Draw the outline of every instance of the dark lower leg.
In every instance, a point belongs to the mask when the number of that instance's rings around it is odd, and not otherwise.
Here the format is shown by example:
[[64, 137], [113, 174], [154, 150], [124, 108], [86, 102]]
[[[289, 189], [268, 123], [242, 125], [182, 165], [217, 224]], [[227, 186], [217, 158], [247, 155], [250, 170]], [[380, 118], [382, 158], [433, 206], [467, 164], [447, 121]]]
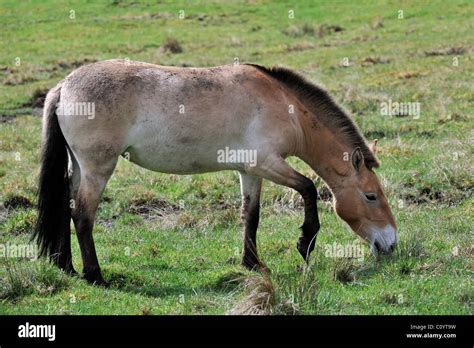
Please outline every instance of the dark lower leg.
[[278, 184], [286, 186], [294, 189], [302, 195], [305, 206], [305, 217], [302, 229], [302, 233], [297, 244], [298, 250], [305, 260], [307, 260], [311, 251], [314, 249], [315, 241], [315, 237], [319, 229], [319, 222], [316, 203], [317, 197], [317, 192], [312, 180], [299, 173], [289, 166], [280, 155], [267, 156], [265, 162], [266, 166], [254, 168], [252, 174], [268, 179]]
[[244, 247], [242, 259], [242, 265], [249, 269], [260, 269], [262, 265], [258, 257], [257, 249], [256, 234], [259, 222], [260, 196], [262, 181], [260, 177], [255, 176], [244, 173], [240, 173], [242, 204], [241, 217], [244, 227]]
[[317, 232], [319, 231], [320, 225], [317, 213], [317, 192], [315, 187], [311, 180], [307, 179], [302, 187], [298, 190], [303, 197], [305, 208], [305, 213], [304, 222], [301, 227], [302, 233], [297, 243], [297, 248], [303, 258], [307, 261], [311, 252], [314, 250]]
[[101, 274], [100, 268], [97, 257], [94, 243], [92, 234], [93, 224], [94, 219], [87, 217], [77, 217], [76, 229], [81, 252], [82, 257], [83, 261], [83, 269], [84, 277], [88, 282], [93, 283], [100, 284], [104, 284], [105, 282]]
[[101, 185], [96, 181], [89, 179], [81, 178], [81, 182], [72, 211], [72, 217], [74, 222], [83, 262], [83, 269], [84, 277], [89, 283], [103, 284], [105, 283], [101, 274], [93, 238], [92, 234], [96, 211], [98, 207], [100, 198], [104, 185]]
[[258, 258], [256, 243], [256, 232], [258, 227], [259, 221], [259, 212], [260, 208], [258, 200], [251, 200], [249, 196], [243, 197], [242, 210], [242, 218], [244, 225], [244, 250], [242, 259], [242, 263], [246, 268], [251, 269], [260, 268], [261, 264]]

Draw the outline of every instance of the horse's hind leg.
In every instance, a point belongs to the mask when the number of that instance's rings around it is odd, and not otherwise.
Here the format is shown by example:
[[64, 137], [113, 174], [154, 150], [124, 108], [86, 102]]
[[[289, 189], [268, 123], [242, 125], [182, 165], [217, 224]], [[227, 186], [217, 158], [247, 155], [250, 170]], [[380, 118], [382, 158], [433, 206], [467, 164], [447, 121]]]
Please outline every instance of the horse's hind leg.
[[260, 197], [262, 178], [246, 174], [241, 172], [240, 175], [242, 201], [241, 216], [244, 226], [244, 248], [242, 260], [242, 265], [249, 269], [259, 268], [261, 265], [258, 257], [256, 243], [256, 233], [259, 223]]
[[105, 283], [103, 279], [97, 257], [93, 238], [92, 234], [95, 217], [102, 193], [117, 163], [117, 159], [114, 160], [93, 169], [81, 167], [80, 182], [76, 197], [72, 211], [72, 215], [75, 226], [83, 261], [83, 267], [84, 277], [89, 283], [103, 284]]
[[308, 178], [299, 173], [288, 165], [282, 157], [276, 155], [267, 157], [263, 164], [250, 170], [253, 174], [261, 176], [278, 184], [286, 186], [295, 189], [302, 197], [304, 201], [305, 211], [304, 224], [301, 226], [302, 232], [297, 244], [297, 249], [304, 259], [307, 260], [315, 245], [316, 236], [320, 226], [317, 210], [317, 192], [313, 182]]

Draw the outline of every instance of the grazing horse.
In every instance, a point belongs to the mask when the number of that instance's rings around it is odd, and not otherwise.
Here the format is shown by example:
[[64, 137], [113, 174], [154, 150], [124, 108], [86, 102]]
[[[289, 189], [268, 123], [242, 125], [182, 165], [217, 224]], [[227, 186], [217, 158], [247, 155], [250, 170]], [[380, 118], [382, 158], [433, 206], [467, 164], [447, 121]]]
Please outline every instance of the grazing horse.
[[328, 185], [333, 192], [335, 212], [360, 236], [370, 243], [374, 252], [390, 253], [397, 242], [396, 224], [374, 169], [379, 166], [374, 149], [369, 147], [353, 122], [325, 91], [290, 70], [278, 67], [270, 68], [248, 64], [206, 68], [179, 68], [122, 60], [109, 60], [79, 67], [49, 92], [44, 105], [41, 165], [39, 178], [38, 219], [34, 234], [42, 255], [47, 256], [63, 270], [75, 273], [72, 263], [70, 220], [74, 222], [82, 256], [84, 276], [89, 282], [103, 283], [92, 234], [95, 217], [101, 195], [121, 155], [139, 166], [162, 173], [187, 174], [232, 170], [240, 172], [244, 232], [243, 265], [251, 269], [261, 267], [256, 248], [256, 233], [259, 221], [260, 192], [263, 178], [296, 190], [304, 199], [304, 219], [297, 249], [306, 261], [315, 245], [315, 238], [320, 226], [317, 211], [317, 191], [312, 181], [292, 168], [284, 159], [294, 155], [309, 165]]

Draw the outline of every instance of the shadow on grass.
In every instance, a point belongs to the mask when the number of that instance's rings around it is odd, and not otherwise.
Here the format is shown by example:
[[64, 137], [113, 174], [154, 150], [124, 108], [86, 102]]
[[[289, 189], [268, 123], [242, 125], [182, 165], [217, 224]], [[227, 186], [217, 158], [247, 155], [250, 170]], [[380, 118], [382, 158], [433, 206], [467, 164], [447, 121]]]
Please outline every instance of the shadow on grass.
[[151, 282], [143, 277], [124, 273], [104, 270], [104, 277], [109, 284], [110, 289], [156, 298], [161, 298], [173, 296], [203, 294], [201, 295], [218, 293], [230, 295], [235, 292], [249, 275], [243, 271], [231, 270], [222, 274], [216, 279], [212, 279], [201, 285], [196, 286], [185, 282], [176, 280], [172, 283], [161, 283]]

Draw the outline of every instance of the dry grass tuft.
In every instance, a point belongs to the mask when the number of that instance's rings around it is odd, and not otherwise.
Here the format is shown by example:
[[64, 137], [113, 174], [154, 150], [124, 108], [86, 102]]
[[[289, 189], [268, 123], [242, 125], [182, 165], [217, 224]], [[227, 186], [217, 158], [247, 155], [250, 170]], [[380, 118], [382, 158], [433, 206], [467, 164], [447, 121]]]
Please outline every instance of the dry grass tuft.
[[269, 274], [268, 272], [263, 272], [262, 274], [249, 277], [250, 278], [245, 279], [243, 286], [247, 295], [232, 309], [227, 313], [231, 315], [269, 315], [273, 313], [273, 307], [276, 301], [275, 290]]

